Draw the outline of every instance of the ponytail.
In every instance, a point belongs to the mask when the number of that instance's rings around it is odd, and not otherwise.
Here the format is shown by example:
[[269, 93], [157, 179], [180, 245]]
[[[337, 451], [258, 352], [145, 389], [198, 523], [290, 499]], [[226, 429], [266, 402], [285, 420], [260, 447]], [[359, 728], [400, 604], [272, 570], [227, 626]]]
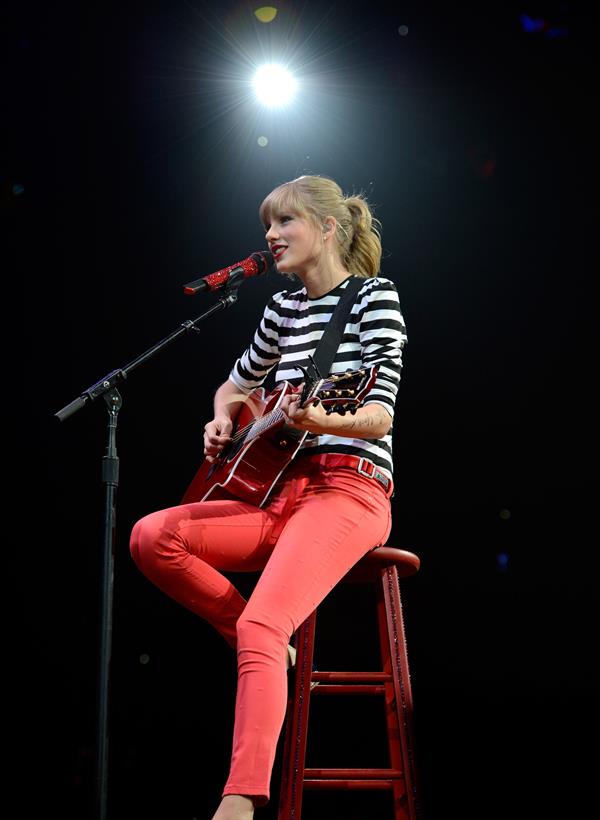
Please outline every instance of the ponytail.
[[345, 204], [351, 216], [352, 231], [351, 240], [343, 258], [346, 266], [352, 273], [360, 277], [367, 278], [375, 277], [379, 272], [382, 250], [380, 229], [381, 225], [379, 221], [373, 217], [367, 201], [360, 195], [355, 195], [345, 199]]

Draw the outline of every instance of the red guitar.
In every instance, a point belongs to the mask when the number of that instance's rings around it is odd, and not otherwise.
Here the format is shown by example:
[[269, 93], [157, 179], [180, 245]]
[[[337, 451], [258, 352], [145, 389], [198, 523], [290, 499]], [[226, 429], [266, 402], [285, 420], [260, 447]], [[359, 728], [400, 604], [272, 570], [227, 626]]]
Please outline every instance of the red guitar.
[[[284, 382], [266, 396], [263, 387], [255, 390], [241, 408], [235, 420], [231, 440], [213, 462], [204, 461], [185, 493], [181, 503], [234, 498], [262, 506], [278, 478], [295, 456], [308, 433], [285, 426], [288, 418], [280, 408], [283, 398], [295, 390], [289, 382]], [[328, 413], [335, 412], [342, 414], [348, 411], [354, 414], [375, 382], [379, 366], [375, 366], [328, 376], [324, 379], [305, 380], [300, 400], [301, 407], [321, 403]]]

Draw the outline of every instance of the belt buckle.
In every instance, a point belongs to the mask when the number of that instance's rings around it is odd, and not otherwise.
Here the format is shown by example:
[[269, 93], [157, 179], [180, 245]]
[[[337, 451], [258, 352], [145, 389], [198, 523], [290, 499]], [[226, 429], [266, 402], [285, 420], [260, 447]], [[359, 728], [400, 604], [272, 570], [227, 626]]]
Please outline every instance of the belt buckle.
[[[374, 463], [363, 457], [360, 457], [358, 466], [357, 467], [357, 472], [373, 480], [376, 468]], [[371, 474], [363, 468], [364, 462], [371, 466], [372, 469]]]

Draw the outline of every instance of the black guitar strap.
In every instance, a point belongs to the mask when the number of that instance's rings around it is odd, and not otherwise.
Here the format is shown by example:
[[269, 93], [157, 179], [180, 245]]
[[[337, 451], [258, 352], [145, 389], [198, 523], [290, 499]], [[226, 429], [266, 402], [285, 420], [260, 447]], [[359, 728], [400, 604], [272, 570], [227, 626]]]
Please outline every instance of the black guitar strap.
[[330, 373], [335, 356], [340, 344], [347, 321], [359, 290], [366, 283], [363, 277], [351, 276], [334, 310], [330, 320], [318, 344], [313, 357], [314, 362], [321, 377], [325, 377]]

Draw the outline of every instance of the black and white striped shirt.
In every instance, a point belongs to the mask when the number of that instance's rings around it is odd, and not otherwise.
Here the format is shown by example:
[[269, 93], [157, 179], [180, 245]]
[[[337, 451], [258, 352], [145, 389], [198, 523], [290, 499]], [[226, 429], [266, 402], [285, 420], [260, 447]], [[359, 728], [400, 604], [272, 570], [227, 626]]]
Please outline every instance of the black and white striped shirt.
[[[309, 298], [304, 287], [293, 292], [281, 291], [272, 296], [266, 307], [251, 344], [235, 363], [229, 377], [245, 394], [262, 385], [270, 371], [277, 365], [275, 383], [286, 381], [297, 386], [304, 378], [296, 366], [307, 367], [316, 347], [349, 280], [346, 279], [327, 294], [315, 299]], [[386, 277], [366, 278], [353, 306], [331, 369], [333, 374], [380, 364], [377, 379], [363, 403], [380, 403], [393, 418], [402, 365], [402, 349], [407, 340], [406, 331], [395, 284]], [[381, 439], [346, 438], [337, 436], [308, 434], [298, 455], [305, 451], [312, 453], [346, 453], [368, 458], [389, 474], [393, 474], [392, 441], [393, 428]]]

